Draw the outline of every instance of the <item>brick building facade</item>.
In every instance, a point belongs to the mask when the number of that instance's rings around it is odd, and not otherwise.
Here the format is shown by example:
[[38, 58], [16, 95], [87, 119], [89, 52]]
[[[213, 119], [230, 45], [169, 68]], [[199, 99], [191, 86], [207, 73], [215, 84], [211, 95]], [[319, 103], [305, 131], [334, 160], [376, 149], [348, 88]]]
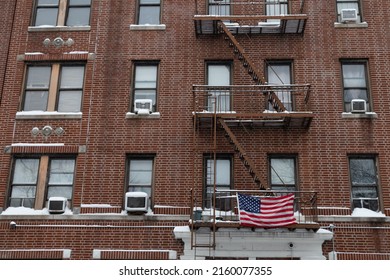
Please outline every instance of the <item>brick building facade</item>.
[[[390, 2], [386, 0], [327, 1], [139, 0], [130, 1], [86, 0], [0, 0], [0, 63], [1, 105], [0, 146], [0, 259], [264, 259], [390, 259], [390, 175], [388, 129], [390, 36], [388, 31]], [[239, 226], [235, 196], [237, 190], [257, 195], [294, 193], [297, 224], [286, 228], [247, 228]], [[147, 206], [143, 212], [141, 201], [146, 193]]]

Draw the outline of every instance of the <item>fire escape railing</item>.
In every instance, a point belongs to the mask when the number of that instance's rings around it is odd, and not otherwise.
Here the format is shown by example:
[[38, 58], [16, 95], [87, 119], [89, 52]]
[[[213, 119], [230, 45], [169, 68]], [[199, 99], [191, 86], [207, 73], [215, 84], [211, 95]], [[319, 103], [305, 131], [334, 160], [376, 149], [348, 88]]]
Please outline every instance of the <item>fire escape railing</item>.
[[277, 95], [282, 102], [284, 101], [287, 107], [282, 113], [286, 113], [311, 112], [309, 100], [310, 96], [310, 84], [289, 84], [287, 85], [240, 85], [220, 86], [198, 85], [193, 85], [193, 104], [195, 113], [213, 113], [215, 109], [217, 113], [250, 114], [266, 114], [271, 113], [275, 114], [276, 112], [269, 104], [269, 100], [271, 93]]

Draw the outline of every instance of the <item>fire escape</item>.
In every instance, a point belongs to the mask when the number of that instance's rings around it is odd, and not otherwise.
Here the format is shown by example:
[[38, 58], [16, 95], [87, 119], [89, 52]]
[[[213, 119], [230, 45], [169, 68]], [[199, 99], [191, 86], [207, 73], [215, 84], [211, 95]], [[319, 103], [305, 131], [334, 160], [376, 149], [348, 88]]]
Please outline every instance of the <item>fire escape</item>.
[[[269, 195], [273, 193], [250, 157], [243, 147], [231, 128], [236, 127], [245, 129], [268, 128], [276, 129], [297, 128], [308, 129], [314, 116], [309, 107], [310, 84], [268, 84], [254, 62], [250, 59], [250, 55], [239, 42], [242, 36], [266, 36], [290, 34], [303, 35], [308, 15], [302, 14], [304, 1], [296, 1], [276, 0], [264, 2], [240, 0], [213, 0], [214, 7], [213, 14], [194, 16], [195, 31], [198, 39], [213, 36], [227, 48], [231, 49], [233, 57], [239, 61], [244, 71], [248, 74], [252, 81], [251, 85], [231, 85], [227, 86], [193, 85], [194, 123], [194, 136], [200, 128], [212, 128], [214, 136], [214, 165], [215, 161], [217, 132], [221, 131], [252, 178], [260, 195]], [[215, 232], [220, 227], [239, 227], [238, 222], [219, 224], [220, 217], [216, 217], [216, 210], [211, 212], [209, 219], [198, 220], [194, 215], [191, 224], [192, 233], [201, 227], [210, 226], [210, 242], [202, 243], [196, 242], [196, 234], [191, 237], [191, 248], [204, 247], [215, 248]], [[319, 229], [316, 223], [316, 193], [307, 193], [301, 192], [296, 194], [296, 203], [301, 210], [308, 209], [305, 216], [306, 220], [298, 221], [298, 226], [305, 223], [304, 228]], [[287, 109], [285, 103], [280, 99], [287, 95], [293, 105]], [[213, 205], [218, 194], [214, 186]], [[192, 206], [197, 206], [193, 203], [196, 194], [192, 194]], [[229, 99], [229, 108], [223, 104]], [[287, 13], [287, 11], [299, 11], [295, 13]], [[230, 11], [235, 11], [233, 16]]]

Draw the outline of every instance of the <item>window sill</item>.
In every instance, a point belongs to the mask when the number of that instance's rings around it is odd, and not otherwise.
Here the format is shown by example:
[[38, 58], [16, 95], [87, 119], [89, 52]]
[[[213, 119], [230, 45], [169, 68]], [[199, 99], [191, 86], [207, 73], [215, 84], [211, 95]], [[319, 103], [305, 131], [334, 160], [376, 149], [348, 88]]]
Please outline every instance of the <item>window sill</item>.
[[343, 112], [342, 114], [342, 118], [349, 119], [358, 119], [362, 118], [369, 119], [374, 119], [378, 118], [378, 117], [377, 113], [373, 112], [359, 113]]
[[53, 31], [89, 31], [91, 30], [91, 26], [51, 26], [46, 25], [42, 26], [29, 26], [28, 29], [29, 32], [34, 32]]
[[366, 28], [368, 27], [368, 23], [367, 22], [355, 23], [345, 23], [335, 22], [334, 25], [335, 28]]
[[130, 30], [164, 30], [166, 29], [166, 25], [164, 24], [155, 25], [149, 24], [141, 25], [131, 24], [130, 26]]
[[154, 112], [150, 114], [143, 114], [141, 115], [130, 112], [127, 112], [126, 115], [126, 119], [159, 119], [160, 117], [160, 113], [158, 112]]
[[60, 112], [52, 111], [54, 112], [42, 111], [22, 111], [16, 113], [16, 119], [29, 119], [29, 120], [33, 119], [37, 120], [42, 119], [81, 119], [82, 117], [82, 113], [80, 112], [68, 112], [70, 113], [64, 112]]

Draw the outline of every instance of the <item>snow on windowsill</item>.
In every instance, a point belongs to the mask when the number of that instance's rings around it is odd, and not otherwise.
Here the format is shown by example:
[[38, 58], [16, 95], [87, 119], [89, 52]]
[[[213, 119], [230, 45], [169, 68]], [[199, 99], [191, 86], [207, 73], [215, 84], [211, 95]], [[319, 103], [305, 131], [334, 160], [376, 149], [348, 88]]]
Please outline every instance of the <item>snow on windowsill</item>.
[[164, 24], [145, 24], [141, 25], [135, 24], [131, 24], [130, 26], [130, 30], [164, 30], [166, 29], [166, 25]]
[[[37, 210], [32, 208], [22, 207], [9, 207], [3, 211], [0, 215], [53, 215], [51, 214], [50, 214], [47, 208], [43, 208], [42, 210]], [[74, 213], [68, 208], [66, 208], [64, 213], [60, 214], [52, 214], [55, 215], [71, 215]]]
[[370, 119], [374, 118], [378, 118], [378, 117], [377, 113], [373, 112], [357, 113], [347, 112], [343, 112], [342, 114], [342, 118], [349, 118], [353, 119], [366, 118]]
[[21, 111], [16, 113], [16, 119], [81, 119], [82, 117], [82, 113], [80, 112], [67, 112], [47, 111]]
[[131, 112], [127, 112], [126, 115], [126, 119], [130, 119], [135, 118], [139, 119], [139, 118], [143, 119], [142, 118], [148, 119], [146, 118], [160, 118], [160, 116], [161, 116], [159, 112], [153, 112], [149, 114], [138, 114]]
[[15, 143], [11, 144], [11, 147], [21, 147], [38, 146], [63, 146], [66, 144], [62, 143]]
[[89, 31], [91, 30], [91, 26], [87, 25], [81, 26], [63, 26], [45, 25], [41, 25], [39, 26], [29, 26], [28, 29], [29, 32], [33, 32], [50, 31]]
[[369, 209], [363, 208], [355, 208], [352, 213], [351, 216], [354, 217], [387, 217], [381, 212], [376, 212]]
[[347, 23], [335, 22], [334, 25], [335, 28], [366, 28], [368, 27], [368, 23], [366, 22], [352, 23], [354, 22]]

